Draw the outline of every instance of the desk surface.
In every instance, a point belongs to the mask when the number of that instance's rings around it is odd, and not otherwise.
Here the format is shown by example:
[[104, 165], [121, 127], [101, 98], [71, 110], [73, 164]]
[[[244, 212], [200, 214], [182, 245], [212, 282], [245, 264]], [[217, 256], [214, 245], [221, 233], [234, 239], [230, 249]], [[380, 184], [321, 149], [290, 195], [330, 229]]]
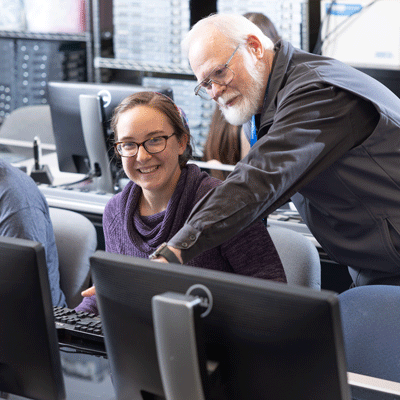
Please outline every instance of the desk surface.
[[112, 194], [93, 191], [89, 191], [76, 189], [62, 188], [53, 187], [46, 185], [39, 185], [38, 187], [45, 196], [50, 207], [62, 208], [79, 212], [99, 215], [101, 216], [108, 201], [113, 196]]
[[[61, 172], [58, 167], [57, 156], [55, 152], [42, 156], [42, 164], [49, 166], [53, 178], [53, 185], [39, 184], [39, 188], [45, 196], [50, 207], [63, 208], [79, 212], [87, 213], [91, 214], [102, 215], [106, 204], [113, 194], [100, 192], [95, 189], [94, 185], [82, 184], [78, 186], [60, 186], [76, 183], [86, 176], [81, 174]], [[34, 162], [32, 158], [13, 164], [19, 167], [25, 167], [29, 175]]]
[[[103, 357], [73, 353], [67, 353], [60, 351], [66, 393], [67, 395], [66, 400], [116, 400], [115, 393], [113, 386], [109, 368], [108, 360]], [[352, 373], [348, 373], [348, 379], [352, 393], [352, 400], [396, 400], [400, 399], [400, 383], [388, 381]], [[10, 395], [8, 400], [29, 400], [20, 396]]]
[[394, 382], [353, 373], [348, 372], [348, 381], [350, 385], [352, 393], [352, 400], [396, 400], [400, 399], [400, 383]]
[[[83, 354], [71, 353], [66, 353], [60, 350], [61, 362], [66, 393], [66, 400], [116, 400], [115, 393], [112, 383], [109, 367], [108, 360], [103, 357]], [[13, 395], [9, 395], [8, 400], [29, 400], [24, 397]]]

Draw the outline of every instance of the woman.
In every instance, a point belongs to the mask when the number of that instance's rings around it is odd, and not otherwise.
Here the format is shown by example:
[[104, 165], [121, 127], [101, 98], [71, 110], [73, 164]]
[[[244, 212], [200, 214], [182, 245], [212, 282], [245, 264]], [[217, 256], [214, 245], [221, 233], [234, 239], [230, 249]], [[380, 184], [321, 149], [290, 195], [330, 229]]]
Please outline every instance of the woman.
[[[103, 217], [106, 251], [116, 253], [146, 258], [164, 242], [168, 241], [183, 225], [195, 204], [211, 189], [222, 182], [211, 177], [193, 164], [186, 164], [191, 157], [190, 133], [184, 114], [171, 99], [159, 93], [149, 92], [139, 92], [128, 97], [115, 109], [111, 124], [115, 137], [115, 147], [117, 156], [121, 157], [123, 168], [130, 181], [123, 190], [112, 198], [106, 206]], [[265, 227], [260, 221], [227, 242], [194, 258], [188, 265], [285, 282], [286, 278], [280, 259]], [[75, 310], [92, 312], [98, 314], [93, 287], [82, 294], [87, 296]]]

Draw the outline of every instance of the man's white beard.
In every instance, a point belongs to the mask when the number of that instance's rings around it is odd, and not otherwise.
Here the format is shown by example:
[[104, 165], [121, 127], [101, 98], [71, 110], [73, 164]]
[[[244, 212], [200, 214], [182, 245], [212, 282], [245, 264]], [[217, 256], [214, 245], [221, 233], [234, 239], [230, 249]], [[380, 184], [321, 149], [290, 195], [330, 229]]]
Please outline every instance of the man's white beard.
[[227, 100], [231, 99], [239, 95], [238, 103], [231, 107], [224, 107], [225, 102], [223, 99], [219, 99], [220, 108], [225, 118], [230, 124], [239, 126], [250, 120], [254, 114], [258, 113], [259, 108], [262, 103], [265, 91], [265, 80], [263, 72], [258, 70], [255, 66], [251, 66], [247, 65], [247, 68], [251, 81], [249, 85], [244, 93], [240, 93], [237, 91], [229, 91], [229, 97]]

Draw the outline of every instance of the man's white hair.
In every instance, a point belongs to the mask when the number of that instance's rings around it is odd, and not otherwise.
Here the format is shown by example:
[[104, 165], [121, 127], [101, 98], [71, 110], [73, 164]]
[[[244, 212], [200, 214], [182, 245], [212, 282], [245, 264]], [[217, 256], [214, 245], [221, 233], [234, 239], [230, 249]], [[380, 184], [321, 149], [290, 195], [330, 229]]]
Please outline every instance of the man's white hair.
[[188, 55], [191, 43], [195, 39], [201, 34], [207, 31], [211, 26], [215, 28], [229, 40], [231, 40], [234, 45], [245, 44], [249, 35], [253, 35], [258, 38], [266, 50], [272, 50], [274, 46], [273, 42], [268, 37], [264, 35], [260, 28], [245, 17], [237, 14], [214, 14], [198, 21], [186, 35], [181, 44], [183, 54], [187, 57]]

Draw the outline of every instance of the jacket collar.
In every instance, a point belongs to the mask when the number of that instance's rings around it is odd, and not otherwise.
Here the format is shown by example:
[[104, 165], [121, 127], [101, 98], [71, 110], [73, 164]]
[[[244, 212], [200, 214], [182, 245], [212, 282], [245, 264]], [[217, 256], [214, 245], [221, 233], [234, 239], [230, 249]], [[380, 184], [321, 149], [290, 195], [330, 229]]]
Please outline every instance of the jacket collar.
[[294, 50], [293, 46], [288, 41], [281, 40], [275, 44], [275, 54], [271, 70], [269, 89], [264, 100], [261, 116], [260, 129], [267, 125], [270, 125], [276, 112], [276, 98], [279, 91], [285, 83], [288, 69]]

